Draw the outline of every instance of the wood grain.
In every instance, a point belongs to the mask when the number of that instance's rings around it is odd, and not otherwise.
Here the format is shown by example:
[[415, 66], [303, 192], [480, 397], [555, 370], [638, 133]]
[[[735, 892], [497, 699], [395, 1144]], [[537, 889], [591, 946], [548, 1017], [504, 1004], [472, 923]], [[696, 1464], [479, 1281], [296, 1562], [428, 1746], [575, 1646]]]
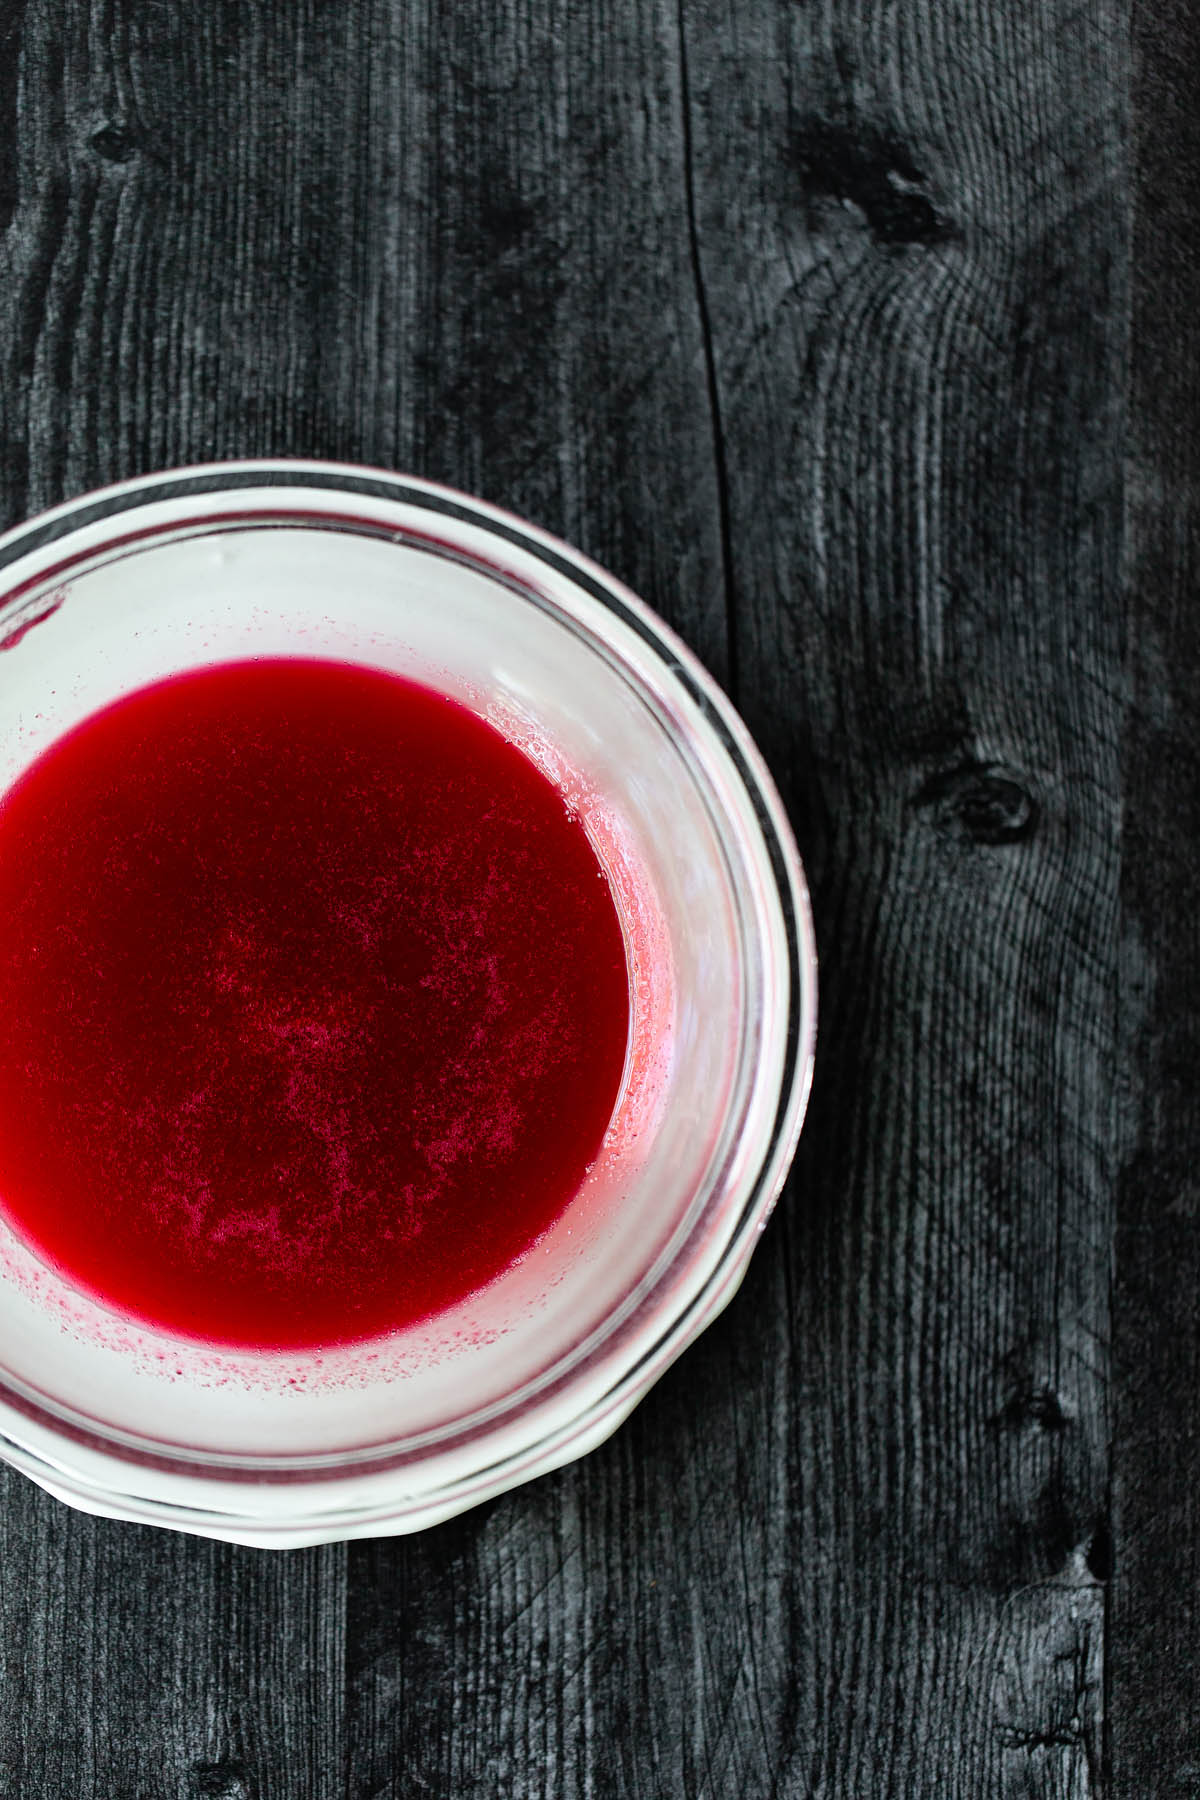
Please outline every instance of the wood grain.
[[[686, 11], [698, 224], [731, 486], [729, 502], [743, 706], [783, 776], [812, 875], [823, 966], [823, 1034], [810, 1124], [778, 1238], [764, 1247], [775, 1303], [746, 1311], [742, 1331], [788, 1317], [787, 1510], [775, 1527], [782, 1602], [764, 1632], [783, 1680], [770, 1698], [787, 1752], [781, 1792], [1090, 1795], [1101, 1791], [1107, 1412], [1122, 645], [1118, 568], [1124, 318], [1119, 14], [1104, 7], [778, 7], [709, 1]], [[784, 1620], [812, 1622], [783, 1648]]]
[[1125, 1035], [1126, 1159], [1121, 1181], [1117, 1244], [1114, 1467], [1117, 1499], [1111, 1671], [1114, 1791], [1119, 1800], [1179, 1800], [1200, 1794], [1200, 1716], [1196, 1685], [1197, 1615], [1200, 1602], [1200, 1456], [1195, 1424], [1200, 1378], [1200, 1194], [1196, 1175], [1200, 1136], [1195, 1074], [1200, 1064], [1200, 876], [1196, 854], [1200, 816], [1200, 327], [1200, 130], [1194, 85], [1200, 60], [1200, 20], [1191, 6], [1169, 4], [1135, 8], [1135, 192], [1127, 541], [1131, 699], [1126, 733], [1121, 990]]
[[[688, 229], [676, 14], [654, 0], [609, 11], [541, 2], [474, 13], [447, 11], [426, 39], [377, 39], [371, 66], [392, 130], [409, 149], [404, 188], [383, 207], [400, 231], [409, 204], [426, 224], [425, 259], [410, 267], [402, 245], [376, 247], [356, 304], [363, 319], [419, 321], [367, 347], [399, 395], [419, 393], [407, 441], [388, 417], [371, 424], [373, 452], [501, 500], [569, 537], [627, 580], [680, 629], [719, 674], [728, 673], [723, 551], [710, 396]], [[738, 1715], [754, 1702], [753, 1626], [742, 1568], [725, 1553], [743, 1523], [717, 1484], [714, 1457], [736, 1478], [719, 1426], [728, 1412], [727, 1376], [708, 1433], [668, 1394], [600, 1456], [422, 1540], [351, 1547], [349, 1790], [359, 1800], [415, 1794], [566, 1796], [702, 1792], [710, 1759], [757, 1782], [777, 1745], [744, 1743]], [[693, 1588], [673, 1543], [686, 1540], [691, 1518], [715, 1504], [726, 1525], [710, 1580]], [[414, 167], [412, 146], [422, 141], [417, 108], [436, 94], [429, 163]], [[689, 1378], [707, 1403], [715, 1382], [692, 1363]]]
[[122, 474], [225, 455], [322, 454], [410, 469], [487, 495], [565, 534], [634, 585], [733, 686], [781, 781], [813, 880], [824, 971], [819, 1077], [797, 1174], [737, 1302], [610, 1443], [586, 1461], [420, 1538], [273, 1559], [77, 1518], [7, 1476], [0, 1513], [0, 1789], [30, 1797], [400, 1800], [399, 1796], [793, 1800], [1101, 1794], [1109, 1475], [1108, 1367], [1123, 637], [1118, 581], [1125, 342], [1124, 16], [1117, 0], [820, 0], [800, 8], [777, 0], [518, 0], [439, 7], [426, 0], [25, 0], [3, 27], [22, 47], [0, 100], [0, 480], [7, 519]]
[[[320, 237], [328, 209], [318, 170], [310, 188], [301, 174], [312, 113], [332, 132], [331, 107], [310, 104], [328, 46], [300, 12], [282, 32], [268, 10], [32, 4], [25, 9], [11, 152], [16, 200], [0, 267], [0, 477], [8, 522], [73, 492], [147, 468], [234, 453], [324, 449], [315, 397], [323, 392], [321, 290], [339, 246]], [[0, 1517], [0, 1792], [38, 1799], [277, 1800], [343, 1793], [345, 1548], [273, 1558], [80, 1517], [6, 1475]]]
[[344, 1685], [344, 1546], [273, 1556], [74, 1515], [11, 1472], [3, 1473], [0, 1503], [0, 1789], [5, 1795], [106, 1797], [139, 1800], [261, 1800], [270, 1795], [341, 1795], [340, 1756]]

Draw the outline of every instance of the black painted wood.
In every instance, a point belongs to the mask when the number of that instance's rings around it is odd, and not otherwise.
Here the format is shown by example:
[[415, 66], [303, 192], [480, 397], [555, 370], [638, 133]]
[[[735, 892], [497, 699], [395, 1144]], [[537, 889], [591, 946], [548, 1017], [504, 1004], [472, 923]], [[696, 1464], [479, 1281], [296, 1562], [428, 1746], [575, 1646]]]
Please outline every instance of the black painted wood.
[[811, 1124], [776, 1254], [788, 1275], [790, 1513], [779, 1535], [785, 1615], [809, 1625], [779, 1655], [790, 1714], [784, 1792], [1089, 1795], [1100, 1788], [1103, 1597], [1096, 1550], [1106, 1531], [1106, 1356], [1111, 1210], [1121, 644], [1118, 573], [1123, 326], [1120, 97], [1109, 79], [1121, 21], [1116, 12], [969, 7], [782, 9], [711, 4], [687, 12], [699, 222], [726, 442], [744, 707], [784, 775], [809, 859], [824, 968], [824, 1029]]
[[1200, 1440], [1195, 1429], [1200, 1378], [1200, 1198], [1196, 1173], [1200, 1134], [1196, 1071], [1200, 1070], [1200, 858], [1200, 253], [1200, 115], [1196, 103], [1200, 18], [1191, 6], [1167, 3], [1135, 13], [1134, 150], [1138, 199], [1134, 237], [1126, 578], [1129, 612], [1131, 697], [1126, 736], [1121, 989], [1125, 1034], [1125, 1149], [1117, 1233], [1114, 1468], [1117, 1524], [1111, 1643], [1111, 1696], [1114, 1790], [1118, 1800], [1177, 1800], [1200, 1794], [1200, 1715], [1196, 1681], [1200, 1600]]
[[0, 1490], [0, 1792], [11, 1795], [239, 1800], [265, 1795], [340, 1794], [345, 1616], [345, 1546], [273, 1556], [72, 1514], [9, 1471]]
[[[1190, 1492], [1189, 1040], [1175, 1003], [1195, 986], [1189, 906], [1194, 554], [1186, 529], [1197, 360], [1163, 355], [1189, 338], [1173, 140], [1190, 128], [1186, 8], [1142, 14], [1131, 557], [1120, 585], [1131, 194], [1125, 127], [1133, 73], [1124, 0], [619, 0], [404, 0], [23, 0], [0, 19], [0, 507], [8, 521], [110, 478], [219, 455], [322, 454], [413, 470], [497, 499], [582, 545], [663, 611], [733, 689], [778, 774], [812, 877], [824, 968], [819, 1072], [798, 1169], [737, 1301], [610, 1443], [586, 1461], [421, 1537], [274, 1557], [78, 1518], [10, 1474], [0, 1479], [0, 1794], [390, 1800], [411, 1795], [859, 1800], [864, 1796], [1096, 1796], [1106, 1792], [1106, 1655], [1118, 1793], [1200, 1793], [1189, 1665], [1197, 1535]], [[1110, 1455], [1110, 1281], [1118, 1155], [1122, 1180], [1115, 1466]], [[1120, 765], [1129, 630], [1135, 646], [1124, 876]]]

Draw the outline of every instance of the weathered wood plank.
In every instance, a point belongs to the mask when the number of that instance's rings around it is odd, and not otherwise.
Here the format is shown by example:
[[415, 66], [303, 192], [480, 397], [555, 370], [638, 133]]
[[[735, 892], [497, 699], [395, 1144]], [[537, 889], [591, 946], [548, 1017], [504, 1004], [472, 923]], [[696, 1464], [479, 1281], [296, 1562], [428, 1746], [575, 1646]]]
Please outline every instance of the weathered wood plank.
[[343, 278], [336, 408], [355, 457], [442, 480], [505, 504], [584, 548], [653, 600], [719, 673], [724, 669], [726, 630], [712, 436], [683, 213], [673, 21], [661, 0], [627, 0], [618, 13], [559, 0], [515, 0], [499, 7], [396, 7], [377, 1], [349, 8], [353, 67], [370, 74], [358, 87], [360, 150], [341, 180], [354, 245]]
[[[0, 81], [0, 108], [11, 85], [16, 135], [7, 121], [0, 198], [13, 206], [0, 254], [0, 512], [7, 523], [72, 492], [154, 466], [227, 454], [331, 451], [317, 398], [327, 387], [318, 355], [327, 338], [320, 286], [337, 267], [339, 242], [321, 240], [328, 204], [319, 156], [306, 182], [312, 119], [333, 140], [348, 69], [326, 90], [340, 28], [327, 12], [323, 38], [314, 12], [203, 6], [147, 7], [33, 0], [4, 17], [6, 39], [21, 25], [21, 56]], [[292, 1800], [298, 1793], [331, 1800], [343, 1792], [345, 1548], [278, 1558], [79, 1517], [7, 1473], [0, 1490], [0, 1792], [36, 1799]]]
[[344, 1547], [273, 1555], [80, 1517], [5, 1470], [0, 1487], [0, 1792], [33, 1800], [119, 1796], [139, 1800], [291, 1800], [297, 1793], [332, 1800], [341, 1795], [344, 1587]]
[[[711, 429], [680, 206], [662, 184], [679, 180], [673, 22], [635, 21], [613, 41], [596, 17], [575, 18], [573, 45], [557, 44], [558, 20], [495, 20], [484, 43], [451, 16], [438, 23], [392, 8], [86, 10], [33, 5], [25, 27], [18, 195], [3, 297], [7, 373], [4, 439], [9, 517], [137, 469], [228, 454], [321, 453], [410, 467], [489, 493], [568, 533], [645, 591], [720, 670], [726, 646]], [[325, 1700], [238, 1638], [206, 1626], [217, 1606], [218, 1552], [184, 1542], [167, 1551], [191, 1604], [161, 1628], [187, 1675], [173, 1711], [136, 1751], [105, 1701], [91, 1714], [90, 1739], [106, 1746], [101, 1769], [80, 1744], [39, 1772], [38, 1750], [58, 1740], [99, 1655], [89, 1626], [72, 1669], [34, 1663], [16, 1755], [25, 1791], [51, 1793], [68, 1773], [81, 1793], [133, 1789], [147, 1766], [262, 1794], [304, 1790], [305, 1744], [324, 1746], [314, 1791], [340, 1791], [338, 1643], [340, 1556], [293, 1561], [268, 1590], [257, 1558], [245, 1559], [266, 1632], [331, 1680]], [[437, 1605], [456, 1564], [444, 1534], [419, 1547], [379, 1545], [379, 1564], [416, 1570], [409, 1618], [355, 1644], [354, 1717], [377, 1727], [352, 1741], [351, 1790], [415, 1736], [418, 1762], [437, 1767], [472, 1753], [470, 1736], [436, 1729], [447, 1701], [482, 1690], [501, 1697], [473, 1734], [485, 1767], [512, 1766], [516, 1792], [544, 1762], [556, 1716], [568, 1739], [578, 1730], [574, 1687], [531, 1687], [524, 1712], [503, 1701], [512, 1673], [535, 1659], [546, 1612], [522, 1598], [542, 1566], [543, 1518], [516, 1501], [504, 1558], [479, 1570], [479, 1591], [499, 1594], [498, 1651], [462, 1627], [482, 1603], [467, 1591], [450, 1618]], [[9, 1642], [28, 1645], [37, 1621], [18, 1604], [29, 1559], [43, 1558], [58, 1580], [80, 1541], [97, 1544], [88, 1567], [102, 1597], [127, 1579], [127, 1533], [81, 1522], [29, 1497], [11, 1537]], [[360, 1551], [355, 1640], [385, 1583]], [[157, 1681], [135, 1656], [113, 1708]], [[395, 1663], [407, 1668], [402, 1714], [386, 1709]], [[599, 59], [608, 67], [572, 96], [565, 79]], [[594, 1561], [604, 1561], [619, 1523], [622, 1486]], [[141, 1593], [150, 1624], [171, 1582]], [[307, 1636], [283, 1629], [280, 1613], [305, 1621]], [[572, 1766], [590, 1784], [587, 1754]], [[197, 1749], [197, 1720], [213, 1722]]]
[[[762, 1519], [780, 1576], [778, 1608], [762, 1621], [789, 1758], [770, 1765], [783, 1793], [1094, 1794], [1100, 1791], [1108, 1282], [1112, 1212], [1121, 632], [1118, 578], [1123, 322], [1121, 15], [1116, 7], [825, 4], [801, 9], [711, 0], [685, 9], [697, 224], [726, 452], [743, 706], [784, 777], [810, 864], [824, 965], [823, 1029], [812, 1115], [774, 1254], [790, 1320], [786, 1508]], [[771, 1355], [766, 1306], [740, 1326]]]
[[[371, 366], [346, 382], [365, 395], [381, 380], [396, 397], [391, 415], [362, 417], [375, 455], [486, 493], [564, 533], [624, 577], [681, 629], [716, 671], [726, 673], [723, 553], [714, 430], [687, 221], [677, 16], [658, 0], [608, 10], [525, 0], [523, 5], [442, 11], [434, 29], [372, 30], [378, 185], [388, 236], [373, 245], [355, 301]], [[700, 1792], [712, 1762], [749, 1795], [777, 1746], [744, 1742], [740, 1715], [753, 1712], [757, 1594], [727, 1547], [747, 1535], [752, 1570], [759, 1555], [753, 1516], [743, 1525], [732, 1439], [720, 1432], [737, 1402], [727, 1364], [693, 1361], [614, 1444], [586, 1463], [415, 1542], [353, 1546], [350, 1555], [350, 1791], [358, 1800], [422, 1793], [569, 1797]], [[707, 1506], [725, 1524], [698, 1580], [687, 1533]], [[754, 1491], [784, 1474], [765, 1437], [752, 1446]], [[430, 92], [437, 95], [430, 160], [416, 155]]]
[[1196, 855], [1200, 777], [1200, 120], [1196, 102], [1200, 18], [1192, 6], [1169, 2], [1134, 7], [1134, 234], [1126, 557], [1132, 701], [1125, 744], [1122, 979], [1128, 1143], [1120, 1191], [1116, 1265], [1115, 1570], [1110, 1647], [1114, 1792], [1122, 1800], [1156, 1800], [1200, 1794], [1200, 1716], [1196, 1680], [1200, 1599], [1200, 1441], [1195, 1430], [1200, 1379], [1200, 1192], [1197, 1181], [1200, 1123], [1195, 1084], [1200, 1060], [1200, 883]]

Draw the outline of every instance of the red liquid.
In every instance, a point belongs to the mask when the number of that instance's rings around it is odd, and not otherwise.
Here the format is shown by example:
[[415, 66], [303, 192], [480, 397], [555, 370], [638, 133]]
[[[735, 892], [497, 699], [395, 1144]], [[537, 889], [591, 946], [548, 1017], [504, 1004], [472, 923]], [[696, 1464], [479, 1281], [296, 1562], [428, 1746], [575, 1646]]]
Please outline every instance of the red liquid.
[[454, 702], [392, 677], [336, 663], [281, 660], [224, 665], [141, 690], [86, 721], [42, 756], [0, 804], [0, 1195], [16, 1230], [79, 1285], [136, 1318], [215, 1343], [280, 1348], [353, 1341], [436, 1313], [502, 1272], [563, 1211], [597, 1152], [617, 1098], [629, 1028], [628, 981], [622, 934], [609, 889], [587, 837], [547, 778], [494, 731]]

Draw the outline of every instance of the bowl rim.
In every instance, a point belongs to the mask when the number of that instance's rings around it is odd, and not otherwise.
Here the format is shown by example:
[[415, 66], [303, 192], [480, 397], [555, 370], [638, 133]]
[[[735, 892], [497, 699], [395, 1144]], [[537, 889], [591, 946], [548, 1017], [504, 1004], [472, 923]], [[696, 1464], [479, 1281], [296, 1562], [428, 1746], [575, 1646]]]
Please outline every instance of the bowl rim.
[[[704, 1282], [660, 1316], [652, 1301], [668, 1286], [689, 1243], [678, 1246], [647, 1297], [596, 1346], [604, 1365], [618, 1364], [599, 1390], [552, 1427], [439, 1486], [416, 1492], [404, 1482], [422, 1460], [421, 1450], [389, 1456], [386, 1443], [368, 1466], [371, 1475], [398, 1474], [398, 1491], [385, 1499], [327, 1505], [337, 1498], [338, 1469], [293, 1469], [159, 1454], [65, 1419], [0, 1378], [0, 1454], [54, 1493], [88, 1510], [251, 1543], [307, 1543], [423, 1527], [572, 1459], [602, 1441], [733, 1295], [784, 1182], [800, 1132], [811, 1086], [816, 1041], [817, 957], [809, 891], [786, 813], [766, 763], [734, 706], [683, 640], [624, 584], [574, 547], [498, 506], [438, 483], [365, 466], [313, 459], [270, 458], [226, 461], [155, 472], [77, 496], [0, 535], [0, 607], [10, 606], [28, 584], [41, 588], [55, 577], [55, 564], [38, 568], [28, 583], [6, 581], [5, 571], [92, 526], [162, 502], [300, 489], [407, 506], [486, 533], [553, 571], [622, 621], [648, 650], [664, 683], [681, 688], [732, 767], [751, 808], [768, 859], [785, 937], [788, 980], [786, 1043], [771, 1131], [739, 1185], [744, 1193], [719, 1261]], [[221, 1505], [178, 1503], [137, 1491], [128, 1479], [131, 1466], [168, 1471], [194, 1499], [220, 1497]], [[247, 1482], [309, 1502], [269, 1518], [236, 1502]], [[532, 1404], [535, 1424], [587, 1373], [586, 1357], [540, 1388]], [[466, 1414], [452, 1444], [477, 1438], [485, 1450], [496, 1424]], [[83, 1451], [86, 1471], [58, 1452], [66, 1444]], [[255, 514], [229, 519], [253, 530]]]

